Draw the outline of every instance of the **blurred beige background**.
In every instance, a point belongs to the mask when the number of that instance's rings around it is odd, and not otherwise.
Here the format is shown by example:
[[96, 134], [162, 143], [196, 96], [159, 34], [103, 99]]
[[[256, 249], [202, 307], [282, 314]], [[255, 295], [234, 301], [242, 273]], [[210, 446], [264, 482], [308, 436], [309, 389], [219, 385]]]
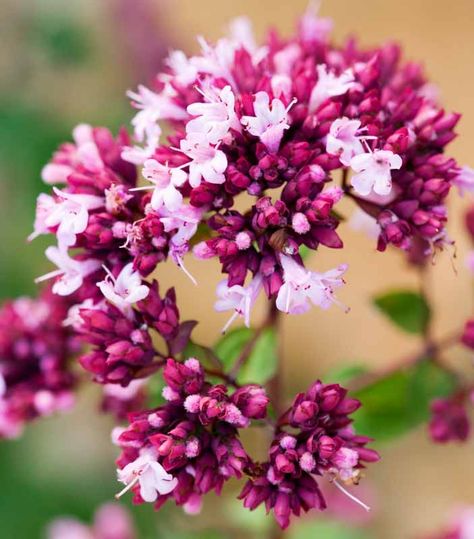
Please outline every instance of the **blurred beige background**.
[[[323, 250], [312, 257], [307, 264], [313, 269], [323, 271], [341, 262], [349, 262], [348, 283], [338, 297], [352, 309], [347, 315], [334, 306], [328, 313], [314, 310], [303, 316], [283, 319], [284, 385], [289, 395], [306, 387], [309, 381], [340, 365], [356, 361], [381, 370], [393, 359], [400, 358], [418, 349], [417, 339], [400, 333], [375, 312], [368, 300], [374, 293], [394, 287], [417, 286], [417, 279], [398, 252], [377, 253], [372, 241], [342, 225], [341, 231], [346, 247], [340, 251]], [[394, 39], [403, 43], [406, 57], [423, 61], [432, 80], [440, 87], [442, 100], [447, 109], [464, 113], [458, 129], [459, 137], [449, 148], [460, 163], [474, 165], [474, 31], [474, 2], [470, 0], [393, 0], [326, 0], [321, 13], [334, 19], [336, 40], [354, 32], [367, 45]], [[453, 506], [474, 502], [473, 441], [463, 446], [436, 447], [428, 441], [423, 428], [389, 445], [380, 447], [384, 459], [369, 470], [369, 480], [376, 488], [378, 509], [373, 525], [376, 539], [409, 539], [440, 526]], [[70, 71], [50, 86], [43, 84], [52, 74], [40, 69], [29, 81], [26, 90], [35, 99], [50, 100], [66, 118], [89, 117], [105, 105], [102, 93], [122, 99], [126, 78], [120, 69], [121, 49], [110, 45], [106, 35], [113, 30], [102, 25], [109, 1], [72, 0], [60, 5], [66, 9], [75, 6], [104, 45], [101, 55], [89, 69], [79, 72]], [[156, 0], [159, 25], [188, 52], [197, 49], [192, 36], [201, 34], [211, 39], [219, 37], [232, 17], [244, 14], [253, 19], [258, 37], [272, 24], [284, 33], [290, 33], [307, 0], [233, 0]], [[436, 308], [435, 333], [442, 336], [460, 327], [473, 310], [472, 280], [463, 263], [470, 244], [463, 230], [463, 211], [468, 201], [459, 199], [453, 191], [450, 207], [451, 220], [450, 231], [457, 244], [453, 271], [453, 252], [446, 252], [439, 256], [433, 268], [430, 291]], [[199, 281], [199, 287], [195, 289], [183, 274], [170, 265], [160, 268], [158, 274], [164, 285], [176, 285], [183, 318], [202, 320], [196, 332], [202, 342], [216, 341], [226, 317], [213, 311], [214, 291], [220, 276], [218, 267], [189, 260], [189, 268]], [[41, 449], [37, 460], [48, 470], [54, 468], [55, 459], [60, 458], [60, 447], [51, 452], [45, 442], [58, 424], [65, 436], [76, 434], [81, 465], [87, 466], [87, 454], [100, 452], [99, 467], [114, 451], [104, 445], [104, 419], [90, 429], [90, 438], [79, 440], [76, 430], [81, 417], [77, 412], [72, 421], [64, 420], [34, 427], [33, 436]], [[8, 44], [21, 37], [21, 31], [4, 23], [6, 45], [0, 53], [0, 68], [4, 82], [16, 87], [9, 75], [13, 61]], [[467, 369], [473, 361], [471, 355], [460, 348], [450, 352], [453, 363]], [[17, 2], [0, 0], [0, 5], [7, 15], [18, 7]], [[71, 77], [78, 92], [65, 92], [60, 84], [71, 86]], [[25, 9], [34, 1], [18, 2]], [[352, 208], [348, 205], [343, 208], [349, 216]]]

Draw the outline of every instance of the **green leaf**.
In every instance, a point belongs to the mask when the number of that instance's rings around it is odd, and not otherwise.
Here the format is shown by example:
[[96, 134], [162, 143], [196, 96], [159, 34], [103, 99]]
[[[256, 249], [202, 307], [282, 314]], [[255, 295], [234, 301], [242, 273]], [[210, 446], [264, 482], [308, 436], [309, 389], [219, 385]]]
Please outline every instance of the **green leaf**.
[[387, 440], [401, 435], [425, 421], [429, 418], [429, 405], [432, 399], [449, 395], [455, 387], [455, 381], [452, 375], [443, 370], [433, 362], [427, 359], [411, 367], [397, 371], [357, 391], [353, 395], [362, 402], [362, 407], [354, 414], [355, 426], [358, 432], [381, 440]]
[[243, 384], [250, 383], [264, 384], [270, 380], [275, 374], [278, 366], [277, 341], [277, 336], [274, 328], [269, 327], [263, 330], [255, 343], [252, 351], [246, 362], [242, 367], [238, 377], [238, 381]]
[[309, 249], [306, 245], [302, 244], [299, 248], [299, 254], [301, 257], [303, 261], [307, 260], [313, 251], [314, 250]]
[[231, 370], [246, 344], [251, 340], [255, 333], [255, 330], [245, 327], [241, 327], [230, 331], [223, 336], [216, 344], [214, 349], [216, 354], [221, 360], [226, 371]]
[[367, 367], [361, 364], [350, 364], [339, 368], [330, 370], [324, 377], [325, 383], [336, 383], [342, 385], [346, 385], [354, 379], [368, 373], [369, 371]]
[[[251, 383], [264, 384], [275, 375], [277, 364], [277, 338], [274, 328], [264, 328], [253, 344], [252, 350], [244, 364], [240, 370], [237, 380], [240, 384]], [[225, 335], [219, 340], [214, 349], [216, 354], [220, 359], [226, 372], [232, 370], [237, 360], [251, 340], [255, 338], [255, 330], [244, 327], [233, 330]]]
[[192, 357], [197, 359], [205, 365], [209, 363], [208, 353], [204, 347], [190, 340], [184, 349], [181, 354], [183, 360], [187, 359]]
[[409, 291], [396, 291], [376, 296], [373, 300], [374, 305], [400, 328], [410, 333], [419, 334], [425, 330], [430, 319], [430, 309], [424, 298], [419, 294]]

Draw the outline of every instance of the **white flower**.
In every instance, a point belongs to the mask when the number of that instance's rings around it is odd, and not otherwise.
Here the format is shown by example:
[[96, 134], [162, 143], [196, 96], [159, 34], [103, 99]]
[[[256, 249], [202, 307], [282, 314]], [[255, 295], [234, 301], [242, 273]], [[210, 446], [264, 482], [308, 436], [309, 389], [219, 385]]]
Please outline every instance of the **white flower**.
[[82, 286], [84, 278], [97, 270], [100, 266], [100, 261], [93, 259], [84, 260], [82, 261], [70, 258], [66, 250], [53, 246], [46, 248], [45, 256], [59, 268], [36, 279], [35, 282], [41, 282], [56, 277], [60, 277], [54, 284], [52, 288], [53, 293], [63, 296], [70, 295]]
[[403, 163], [402, 158], [398, 155], [388, 150], [376, 150], [373, 152], [356, 155], [352, 158], [350, 164], [351, 168], [358, 173], [351, 177], [351, 183], [357, 193], [363, 196], [369, 195], [372, 190], [377, 194], [383, 196], [387, 195], [392, 191], [391, 169], [400, 169]]
[[209, 89], [202, 94], [208, 102], [198, 102], [190, 104], [187, 108], [187, 111], [190, 115], [195, 117], [186, 124], [186, 133], [203, 133], [210, 144], [216, 144], [224, 139], [230, 128], [240, 131], [241, 127], [235, 112], [235, 97], [231, 87], [228, 85], [219, 91]]
[[284, 282], [279, 291], [277, 296], [276, 305], [278, 309], [284, 312], [294, 314], [300, 314], [305, 312], [310, 308], [309, 301], [323, 309], [329, 308], [331, 304], [337, 302], [334, 296], [334, 289], [343, 285], [344, 283], [342, 276], [347, 269], [347, 265], [343, 264], [334, 269], [322, 274], [310, 271], [299, 264], [292, 258], [284, 255], [280, 255], [280, 259], [283, 270], [283, 278]]
[[159, 495], [166, 495], [173, 491], [179, 481], [166, 471], [161, 464], [156, 461], [156, 457], [153, 451], [145, 452], [134, 461], [130, 463], [120, 470], [117, 470], [118, 480], [127, 485], [116, 497], [120, 497], [138, 482], [140, 486], [140, 495], [145, 502], [155, 502]]
[[243, 116], [240, 121], [252, 135], [259, 137], [261, 141], [266, 147], [269, 152], [274, 153], [278, 151], [284, 131], [289, 128], [288, 117], [289, 108], [293, 105], [294, 101], [291, 102], [289, 107], [286, 108], [281, 100], [276, 98], [272, 100], [271, 107], [268, 93], [262, 91], [255, 94], [254, 109], [255, 116]]
[[222, 329], [223, 334], [238, 316], [244, 317], [245, 326], [250, 327], [250, 313], [261, 289], [262, 283], [261, 275], [257, 274], [248, 286], [244, 287], [239, 285], [234, 285], [230, 287], [227, 284], [227, 279], [220, 282], [217, 288], [217, 293], [218, 299], [215, 304], [215, 309], [220, 312], [224, 311], [233, 310], [234, 313]]
[[317, 66], [318, 80], [311, 93], [309, 104], [309, 112], [314, 112], [327, 98], [343, 95], [355, 85], [353, 72], [350, 68], [343, 72], [340, 76], [336, 76], [333, 72], [328, 72], [326, 64], [321, 64]]
[[361, 137], [357, 136], [361, 123], [359, 120], [353, 120], [343, 117], [334, 121], [330, 128], [326, 143], [326, 149], [329, 154], [338, 155], [342, 165], [349, 166], [352, 158], [359, 154], [364, 153], [364, 149], [361, 141]]
[[183, 196], [177, 188], [183, 186], [187, 179], [187, 174], [180, 168], [170, 168], [166, 165], [164, 165], [153, 159], [149, 159], [145, 161], [142, 173], [145, 178], [154, 184], [154, 187], [140, 187], [131, 190], [134, 191], [148, 189], [153, 189], [153, 194], [151, 200], [151, 206], [154, 210], [158, 210], [163, 207], [167, 209], [171, 212], [178, 210], [181, 206], [183, 201]]
[[181, 151], [193, 160], [188, 164], [189, 168], [189, 182], [192, 187], [197, 187], [201, 184], [202, 178], [209, 183], [218, 184], [224, 183], [225, 179], [224, 173], [227, 167], [227, 157], [223, 152], [215, 147], [210, 145], [205, 135], [201, 133], [188, 133], [186, 139], [181, 140], [180, 147]]
[[39, 234], [52, 228], [57, 227], [57, 233], [58, 242], [61, 247], [73, 246], [76, 240], [76, 235], [84, 232], [87, 227], [89, 215], [89, 210], [96, 209], [104, 205], [104, 198], [92, 195], [82, 194], [73, 194], [64, 192], [54, 187], [53, 189], [59, 200], [52, 200], [46, 199], [47, 195], [38, 198], [37, 219], [35, 223], [35, 231], [29, 238], [34, 238]]
[[131, 312], [131, 308], [133, 304], [146, 298], [149, 293], [149, 287], [143, 284], [139, 273], [133, 271], [133, 262], [125, 265], [116, 279], [109, 271], [105, 280], [97, 283], [97, 285], [106, 299], [127, 315]]

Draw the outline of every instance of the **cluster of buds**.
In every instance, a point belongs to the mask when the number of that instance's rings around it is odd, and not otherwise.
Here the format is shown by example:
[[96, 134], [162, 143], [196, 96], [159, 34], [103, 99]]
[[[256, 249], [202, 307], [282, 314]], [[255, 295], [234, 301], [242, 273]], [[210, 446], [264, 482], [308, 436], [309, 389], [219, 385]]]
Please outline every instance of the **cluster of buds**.
[[69, 329], [63, 326], [63, 321], [67, 313], [68, 304], [64, 299], [53, 294], [48, 288], [36, 299], [23, 297], [5, 304], [0, 310], [0, 437], [11, 438], [19, 436], [27, 422], [38, 417], [47, 416], [55, 412], [69, 410], [74, 401], [73, 392], [75, 381], [71, 368], [71, 361], [78, 348], [75, 338]]
[[220, 493], [224, 482], [233, 477], [241, 477], [251, 462], [239, 439], [239, 430], [248, 427], [251, 420], [265, 419], [268, 402], [264, 388], [254, 385], [241, 386], [230, 396], [226, 385], [213, 385], [206, 380], [203, 368], [196, 359], [192, 358], [181, 364], [169, 358], [162, 373], [167, 385], [162, 392], [167, 403], [161, 407], [130, 414], [130, 426], [115, 433], [116, 443], [123, 449], [118, 461], [118, 479], [127, 485], [122, 492], [133, 489], [135, 503], [154, 502], [157, 509], [170, 498], [190, 513], [199, 512], [202, 496], [212, 490]]
[[347, 391], [338, 385], [326, 385], [317, 380], [307, 392], [297, 395], [290, 409], [279, 418], [277, 431], [269, 452], [269, 461], [261, 465], [255, 465], [250, 478], [240, 496], [247, 508], [254, 509], [261, 504], [265, 504], [267, 511], [273, 510], [276, 521], [283, 529], [289, 525], [291, 513], [297, 516], [313, 508], [325, 509], [326, 503], [317, 483], [315, 477], [326, 476], [349, 497], [363, 506], [367, 507], [342, 486], [341, 482], [348, 485], [358, 484], [365, 462], [375, 462], [380, 459], [377, 452], [364, 446], [371, 440], [367, 437], [355, 435], [349, 415], [359, 408], [361, 402], [347, 397]]

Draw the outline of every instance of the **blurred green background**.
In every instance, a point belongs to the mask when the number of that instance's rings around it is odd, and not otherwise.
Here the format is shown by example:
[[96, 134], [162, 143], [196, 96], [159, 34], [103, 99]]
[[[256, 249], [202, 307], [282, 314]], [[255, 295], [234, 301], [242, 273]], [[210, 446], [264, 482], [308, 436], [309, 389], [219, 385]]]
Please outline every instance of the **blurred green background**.
[[[215, 0], [63, 0], [0, 0], [0, 297], [5, 298], [35, 293], [34, 279], [48, 268], [43, 256], [45, 242], [41, 238], [28, 245], [25, 238], [31, 233], [36, 195], [44, 189], [39, 172], [59, 143], [70, 138], [71, 129], [80, 121], [116, 129], [133, 116], [124, 91], [150, 79], [159, 68], [168, 47], [196, 50], [194, 35], [201, 34], [214, 38], [222, 34], [230, 18], [244, 14], [254, 20], [259, 37], [270, 23], [288, 32], [306, 5], [306, 0], [219, 1]], [[116, 449], [110, 444], [111, 419], [96, 414], [98, 392], [92, 386], [80, 393], [78, 406], [72, 414], [32, 425], [20, 441], [0, 443], [0, 539], [31, 539], [43, 537], [45, 526], [53, 518], [68, 514], [90, 523], [96, 506], [113, 498], [118, 484], [114, 481]], [[474, 503], [474, 479], [472, 444], [461, 447], [434, 447], [421, 428], [382, 448], [384, 459], [370, 473], [364, 495], [374, 505], [373, 520], [351, 530], [327, 517], [307, 520], [284, 537], [335, 539], [409, 539], [440, 526], [452, 506]], [[415, 348], [415, 341], [397, 333], [376, 314], [366, 298], [391, 284], [411, 286], [415, 281], [396, 252], [380, 257], [366, 239], [347, 230], [347, 261], [351, 262], [351, 289], [343, 299], [356, 314], [346, 317], [342, 312], [314, 313], [284, 322], [284, 374], [288, 395], [304, 388], [309, 377], [323, 376], [350, 361], [377, 368]], [[444, 1], [327, 0], [322, 13], [335, 17], [337, 38], [355, 30], [369, 44], [394, 38], [404, 42], [410, 58], [424, 58], [429, 71], [441, 86], [447, 106], [466, 113], [453, 153], [463, 163], [472, 160], [472, 135], [474, 128], [474, 104], [472, 97], [474, 42], [471, 25], [474, 9], [471, 0], [458, 0], [447, 7]], [[220, 499], [212, 495], [207, 498], [202, 517], [185, 518], [179, 510], [167, 508], [156, 515], [148, 505], [133, 509], [141, 539], [265, 537], [270, 522], [260, 513], [248, 514], [230, 496]], [[463, 256], [469, 245], [462, 237], [462, 213], [465, 202], [454, 202], [451, 229], [458, 242], [459, 275], [454, 276], [448, 256], [440, 260], [433, 274], [434, 300], [439, 309], [435, 325], [440, 335], [460, 325], [473, 308], [466, 296], [471, 280], [463, 271]], [[160, 275], [166, 285], [176, 284], [184, 316], [208, 321], [197, 330], [201, 341], [213, 342], [223, 322], [212, 310], [213, 291], [219, 277], [217, 266], [211, 280], [207, 269], [193, 262], [189, 265], [205, 288], [197, 304], [193, 299], [194, 291], [183, 276], [170, 267]], [[339, 253], [321, 253], [317, 268], [327, 268], [341, 262]], [[465, 351], [457, 350], [454, 358], [469, 366], [473, 360]]]

